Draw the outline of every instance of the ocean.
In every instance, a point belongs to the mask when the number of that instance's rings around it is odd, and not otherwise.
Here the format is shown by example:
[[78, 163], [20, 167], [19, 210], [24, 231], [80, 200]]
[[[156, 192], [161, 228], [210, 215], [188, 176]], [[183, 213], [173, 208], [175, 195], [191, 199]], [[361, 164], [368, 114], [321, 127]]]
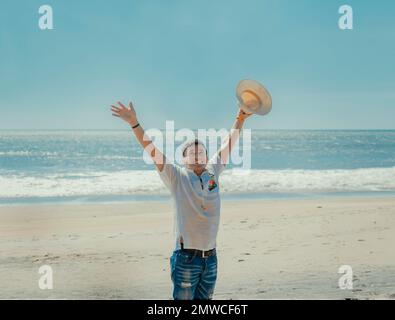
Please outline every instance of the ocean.
[[[0, 130], [0, 205], [52, 202], [98, 202], [140, 200], [160, 200], [168, 198], [169, 194], [152, 165], [144, 162], [141, 149], [131, 132], [126, 130], [118, 131], [100, 130], [96, 131], [40, 130]], [[220, 188], [224, 197], [236, 199], [255, 198], [310, 197], [326, 195], [395, 195], [395, 130], [261, 130], [252, 130], [251, 159], [251, 170], [243, 170], [231, 164], [221, 177]]]

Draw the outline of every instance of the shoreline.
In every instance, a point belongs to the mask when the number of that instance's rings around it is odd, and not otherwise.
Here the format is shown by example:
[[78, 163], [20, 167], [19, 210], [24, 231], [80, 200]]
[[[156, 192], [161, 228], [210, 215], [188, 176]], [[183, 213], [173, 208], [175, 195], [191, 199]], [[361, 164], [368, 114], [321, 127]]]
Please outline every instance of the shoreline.
[[[141, 194], [136, 195], [110, 195], [88, 196], [43, 197], [27, 197], [5, 198], [0, 198], [0, 208], [12, 206], [29, 206], [52, 205], [65, 205], [88, 204], [112, 204], [134, 202], [165, 202], [172, 201], [170, 194]], [[350, 191], [348, 192], [296, 192], [282, 193], [278, 192], [266, 193], [224, 193], [220, 196], [222, 201], [252, 201], [289, 200], [295, 200], [299, 199], [304, 200], [318, 199], [369, 198], [380, 198], [395, 197], [395, 191], [368, 191], [364, 192], [356, 191]]]
[[[220, 226], [217, 242], [219, 264], [217, 285], [213, 299], [346, 299], [395, 299], [395, 258], [392, 247], [395, 242], [395, 199], [391, 197], [372, 198], [342, 197], [343, 198], [237, 201], [223, 201]], [[46, 205], [1, 207], [0, 214], [0, 299], [171, 299], [171, 282], [169, 272], [169, 258], [173, 248], [173, 214], [171, 203], [158, 201], [102, 204]], [[40, 290], [37, 283], [39, 279], [38, 268], [43, 265], [49, 265], [53, 268], [54, 290]], [[341, 265], [352, 265], [354, 284], [352, 290], [339, 290], [338, 285], [339, 275], [338, 270]]]

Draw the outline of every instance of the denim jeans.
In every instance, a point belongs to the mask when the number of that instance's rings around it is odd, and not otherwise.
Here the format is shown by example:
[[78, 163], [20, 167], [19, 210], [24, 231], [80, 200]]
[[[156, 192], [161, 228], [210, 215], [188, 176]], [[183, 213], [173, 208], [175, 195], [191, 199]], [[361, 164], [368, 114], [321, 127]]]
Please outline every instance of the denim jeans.
[[173, 284], [173, 298], [176, 300], [211, 300], [214, 291], [217, 275], [217, 255], [215, 254], [211, 256], [203, 258], [196, 256], [192, 253], [176, 250], [173, 253], [170, 259], [170, 265], [171, 277]]

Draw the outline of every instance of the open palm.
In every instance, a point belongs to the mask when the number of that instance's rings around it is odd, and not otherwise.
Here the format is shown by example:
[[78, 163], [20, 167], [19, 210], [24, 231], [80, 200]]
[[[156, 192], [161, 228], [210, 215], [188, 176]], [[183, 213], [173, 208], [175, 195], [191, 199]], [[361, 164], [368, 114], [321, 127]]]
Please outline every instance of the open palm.
[[111, 105], [111, 107], [112, 115], [120, 118], [126, 122], [132, 124], [136, 124], [137, 122], [137, 118], [135, 110], [132, 103], [130, 102], [128, 107], [127, 107], [120, 102], [118, 100], [118, 106]]

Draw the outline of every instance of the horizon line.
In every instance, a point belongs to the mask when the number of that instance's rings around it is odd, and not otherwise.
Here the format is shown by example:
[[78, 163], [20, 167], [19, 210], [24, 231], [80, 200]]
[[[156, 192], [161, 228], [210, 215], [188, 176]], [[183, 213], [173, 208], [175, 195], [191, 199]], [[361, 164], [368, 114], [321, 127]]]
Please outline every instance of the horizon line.
[[[254, 128], [243, 128], [246, 129], [268, 131], [395, 131], [395, 128], [386, 128], [382, 129], [374, 128], [365, 129], [357, 128], [325, 128], [319, 129], [315, 128], [272, 128], [268, 129]], [[89, 129], [83, 128], [85, 129], [79, 128], [55, 128], [57, 129], [51, 128], [10, 128], [6, 129], [0, 128], [0, 131], [129, 131], [129, 128], [122, 129], [102, 128]], [[186, 129], [195, 130], [204, 129], [206, 130], [215, 129], [217, 130], [225, 128], [187, 128], [173, 128], [176, 130]], [[144, 130], [157, 129], [162, 130], [166, 130], [166, 128], [148, 128]]]

